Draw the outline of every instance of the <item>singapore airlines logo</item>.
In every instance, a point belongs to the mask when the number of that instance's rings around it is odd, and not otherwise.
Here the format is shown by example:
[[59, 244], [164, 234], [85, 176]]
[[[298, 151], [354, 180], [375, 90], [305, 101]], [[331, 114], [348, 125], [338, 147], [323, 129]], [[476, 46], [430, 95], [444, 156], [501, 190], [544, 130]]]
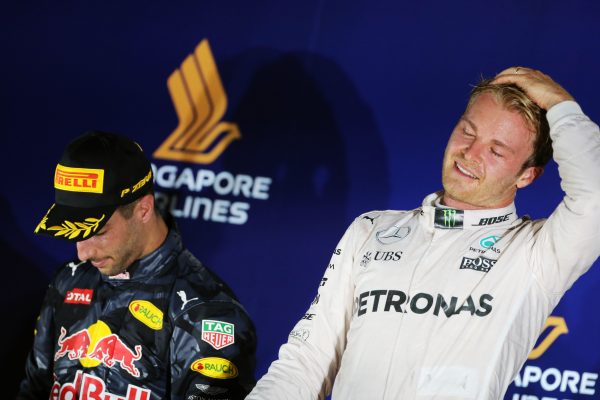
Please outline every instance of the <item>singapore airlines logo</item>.
[[553, 316], [548, 317], [544, 326], [542, 332], [546, 331], [548, 328], [552, 328], [548, 333], [530, 353], [528, 357], [529, 360], [534, 360], [540, 358], [545, 352], [556, 340], [560, 335], [565, 334], [569, 332], [565, 319], [563, 317]]
[[168, 79], [167, 84], [179, 121], [177, 127], [152, 155], [156, 158], [202, 164], [210, 164], [227, 148], [232, 141], [241, 137], [237, 124], [221, 121], [227, 109], [227, 98], [208, 41], [204, 38], [196, 48], [193, 54], [189, 55], [183, 62], [180, 68], [174, 71]]

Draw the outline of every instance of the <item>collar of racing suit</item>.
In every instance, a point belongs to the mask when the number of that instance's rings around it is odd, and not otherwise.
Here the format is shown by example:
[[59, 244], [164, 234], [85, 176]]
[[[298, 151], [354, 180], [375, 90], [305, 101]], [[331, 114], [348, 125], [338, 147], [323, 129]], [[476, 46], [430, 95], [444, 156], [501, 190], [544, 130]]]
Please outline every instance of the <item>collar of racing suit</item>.
[[151, 277], [158, 275], [171, 265], [172, 259], [178, 255], [183, 248], [180, 235], [176, 225], [172, 219], [166, 218], [165, 220], [169, 229], [168, 235], [162, 245], [154, 251], [141, 259], [136, 261], [127, 268], [128, 273], [113, 277], [102, 276], [103, 281], [110, 281], [111, 284], [117, 284], [127, 282], [143, 281]]
[[450, 208], [441, 204], [441, 199], [443, 192], [441, 191], [428, 195], [423, 201], [422, 206], [423, 215], [429, 218], [429, 224], [438, 229], [479, 229], [483, 227], [509, 225], [518, 219], [514, 202], [507, 207], [495, 209], [471, 210], [463, 210]]

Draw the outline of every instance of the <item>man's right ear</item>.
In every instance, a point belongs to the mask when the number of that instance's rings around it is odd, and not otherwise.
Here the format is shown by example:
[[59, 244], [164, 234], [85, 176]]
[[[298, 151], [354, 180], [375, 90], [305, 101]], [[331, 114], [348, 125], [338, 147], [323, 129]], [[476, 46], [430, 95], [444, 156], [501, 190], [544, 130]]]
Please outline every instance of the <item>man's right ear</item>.
[[517, 188], [524, 188], [532, 183], [543, 174], [544, 168], [540, 166], [532, 166], [534, 167], [529, 167], [524, 170], [520, 175], [516, 182]]

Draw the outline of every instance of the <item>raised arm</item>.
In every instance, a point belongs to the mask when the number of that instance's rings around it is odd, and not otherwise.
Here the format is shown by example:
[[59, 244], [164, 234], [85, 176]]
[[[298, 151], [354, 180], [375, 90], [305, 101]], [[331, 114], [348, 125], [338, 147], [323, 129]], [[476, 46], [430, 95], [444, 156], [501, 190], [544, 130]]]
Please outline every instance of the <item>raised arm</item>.
[[570, 94], [547, 75], [539, 71], [521, 67], [512, 67], [501, 72], [496, 78], [497, 82], [515, 83], [524, 90], [531, 99], [542, 108], [547, 110], [547, 118], [550, 129], [554, 158], [558, 165], [561, 179], [561, 187], [565, 194], [563, 200], [548, 219], [540, 228], [532, 239], [533, 247], [531, 264], [538, 280], [550, 295], [560, 297], [594, 262], [600, 254], [600, 132], [597, 125], [586, 116]]

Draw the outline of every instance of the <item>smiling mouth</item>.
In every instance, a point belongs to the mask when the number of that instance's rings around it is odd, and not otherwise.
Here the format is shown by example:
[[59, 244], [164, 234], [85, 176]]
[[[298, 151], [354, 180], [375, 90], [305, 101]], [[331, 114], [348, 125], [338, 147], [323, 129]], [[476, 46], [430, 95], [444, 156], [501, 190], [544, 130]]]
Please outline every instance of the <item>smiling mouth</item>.
[[479, 178], [466, 169], [457, 162], [455, 162], [455, 165], [459, 172], [464, 175], [472, 179], [474, 179], [478, 180]]

